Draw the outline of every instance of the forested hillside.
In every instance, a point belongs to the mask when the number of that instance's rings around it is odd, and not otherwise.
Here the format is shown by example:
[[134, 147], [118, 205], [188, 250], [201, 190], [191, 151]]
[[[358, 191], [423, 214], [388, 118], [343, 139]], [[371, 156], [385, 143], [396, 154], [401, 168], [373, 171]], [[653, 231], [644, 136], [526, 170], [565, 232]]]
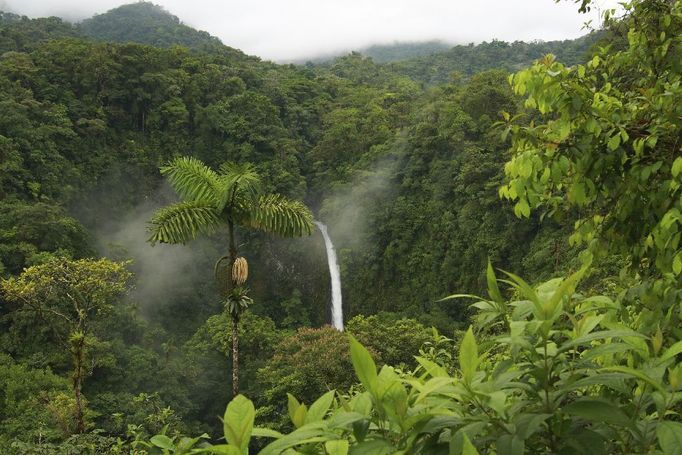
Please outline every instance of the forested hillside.
[[[608, 21], [606, 29], [574, 41], [543, 43], [486, 43], [382, 63], [356, 52], [321, 64], [279, 65], [244, 55], [149, 3], [126, 5], [73, 26], [56, 18], [30, 19], [3, 13], [0, 17], [0, 433], [0, 453], [187, 453], [211, 442], [218, 453], [292, 453], [586, 453], [676, 453], [679, 369], [680, 236], [681, 6], [679, 1], [637, 0], [623, 18]], [[312, 218], [326, 223], [341, 265], [345, 333], [329, 327], [330, 284], [324, 242]]]
[[363, 55], [370, 57], [377, 63], [383, 63], [393, 61], [403, 60], [414, 57], [433, 54], [446, 51], [452, 46], [442, 41], [433, 40], [435, 41], [417, 42], [409, 42], [380, 45], [373, 45], [360, 50]]
[[177, 17], [170, 14], [161, 7], [149, 2], [138, 2], [120, 6], [102, 14], [96, 15], [77, 24], [77, 29], [85, 35], [100, 41], [122, 43], [132, 42], [160, 47], [181, 46], [197, 51], [220, 53], [231, 52], [236, 56], [240, 53], [222, 44], [220, 40], [204, 31], [200, 31], [182, 23]]
[[[375, 62], [384, 65], [387, 71], [393, 74], [407, 76], [413, 80], [428, 85], [436, 85], [450, 82], [454, 79], [462, 77], [468, 78], [476, 73], [492, 69], [503, 69], [509, 72], [517, 71], [529, 65], [534, 61], [550, 53], [569, 66], [583, 62], [604, 38], [604, 31], [594, 31], [576, 40], [523, 42], [519, 41], [510, 43], [498, 40], [476, 44], [450, 46], [442, 42], [398, 43], [391, 45], [375, 45], [354, 52], [370, 58]], [[323, 58], [311, 62], [318, 66], [328, 68], [336, 63], [334, 58]], [[608, 44], [605, 40], [601, 44]]]
[[602, 32], [593, 32], [575, 40], [536, 42], [529, 43], [518, 41], [510, 43], [503, 41], [495, 40], [478, 44], [458, 45], [442, 52], [428, 54], [405, 59], [391, 63], [388, 68], [393, 72], [406, 75], [416, 80], [429, 84], [447, 83], [452, 77], [453, 73], [469, 76], [478, 72], [493, 68], [504, 69], [511, 72], [519, 70], [529, 65], [535, 60], [551, 53], [556, 56], [558, 60], [570, 66], [583, 62], [592, 48], [597, 45], [602, 36]]
[[33, 19], [27, 17], [0, 11], [0, 23], [2, 27], [0, 30], [0, 53], [11, 51], [27, 52], [32, 50], [45, 42], [56, 39], [79, 36], [79, 34], [71, 24], [67, 23], [56, 17]]

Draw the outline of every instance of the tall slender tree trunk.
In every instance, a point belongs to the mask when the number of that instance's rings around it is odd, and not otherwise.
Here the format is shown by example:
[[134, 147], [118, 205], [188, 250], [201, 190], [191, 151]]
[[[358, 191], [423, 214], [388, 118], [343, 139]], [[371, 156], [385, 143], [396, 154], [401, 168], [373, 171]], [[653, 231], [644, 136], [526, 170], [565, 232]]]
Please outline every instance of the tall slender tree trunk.
[[239, 379], [238, 375], [239, 367], [239, 346], [238, 348], [239, 338], [238, 334], [239, 318], [232, 316], [232, 325], [231, 329], [232, 333], [232, 395], [234, 399], [239, 393]]
[[[239, 348], [238, 344], [239, 340], [238, 334], [239, 320], [237, 316], [231, 314], [232, 322], [231, 330], [232, 348], [232, 395], [234, 399], [239, 393]], [[228, 273], [228, 295], [234, 290], [235, 286], [232, 276], [232, 271], [237, 255], [234, 233], [234, 226], [232, 222], [228, 222], [229, 238], [229, 253], [228, 257], [229, 262]]]
[[73, 379], [73, 387], [76, 404], [76, 415], [77, 433], [85, 433], [85, 425], [82, 398], [82, 385], [84, 373], [84, 350], [85, 336], [83, 335], [73, 343], [74, 368]]

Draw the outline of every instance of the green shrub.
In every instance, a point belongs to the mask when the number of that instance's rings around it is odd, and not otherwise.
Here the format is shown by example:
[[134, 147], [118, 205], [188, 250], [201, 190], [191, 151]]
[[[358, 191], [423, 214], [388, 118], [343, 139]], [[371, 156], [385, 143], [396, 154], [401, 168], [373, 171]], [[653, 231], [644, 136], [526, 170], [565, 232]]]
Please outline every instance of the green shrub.
[[[664, 347], [665, 334], [644, 335], [629, 327], [629, 307], [604, 295], [584, 296], [575, 291], [585, 268], [564, 279], [553, 279], [534, 287], [512, 274], [499, 281], [488, 267], [488, 299], [476, 298], [477, 322], [481, 328], [495, 327], [496, 334], [479, 345], [471, 326], [459, 344], [458, 367], [452, 375], [443, 366], [422, 356], [416, 359], [420, 366], [410, 374], [403, 374], [386, 365], [378, 371], [370, 352], [350, 335], [350, 358], [361, 385], [348, 396], [330, 391], [308, 406], [289, 395], [288, 414], [295, 430], [288, 434], [253, 427], [255, 412], [249, 400], [240, 395], [228, 405], [225, 417], [226, 444], [202, 448], [203, 453], [241, 453], [250, 436], [273, 439], [259, 454], [302, 453], [336, 454], [357, 453], [386, 454], [492, 453], [505, 454], [540, 453], [582, 454], [645, 453], [660, 450], [667, 454], [680, 449], [675, 441], [682, 437], [682, 424], [673, 420], [679, 405], [682, 370], [675, 358], [682, 350], [682, 341]], [[504, 301], [498, 283], [508, 283], [519, 299]]]

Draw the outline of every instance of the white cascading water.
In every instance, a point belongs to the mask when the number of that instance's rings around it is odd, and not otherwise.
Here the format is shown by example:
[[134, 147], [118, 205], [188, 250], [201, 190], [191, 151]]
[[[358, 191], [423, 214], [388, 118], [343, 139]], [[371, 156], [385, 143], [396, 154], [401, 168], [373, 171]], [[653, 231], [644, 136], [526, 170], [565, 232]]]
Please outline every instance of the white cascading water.
[[318, 227], [324, 238], [331, 280], [332, 302], [332, 326], [339, 331], [343, 331], [343, 315], [342, 304], [341, 283], [340, 272], [336, 254], [334, 247], [328, 233], [326, 225], [315, 220], [314, 224]]

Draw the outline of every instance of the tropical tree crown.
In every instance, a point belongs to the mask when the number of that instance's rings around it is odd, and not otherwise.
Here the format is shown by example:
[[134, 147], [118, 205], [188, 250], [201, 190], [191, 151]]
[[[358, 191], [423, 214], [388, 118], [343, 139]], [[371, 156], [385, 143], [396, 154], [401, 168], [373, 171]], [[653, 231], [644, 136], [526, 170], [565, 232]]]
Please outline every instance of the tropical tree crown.
[[212, 234], [223, 225], [240, 225], [285, 237], [293, 237], [311, 234], [313, 228], [311, 212], [302, 202], [291, 200], [278, 194], [264, 194], [260, 176], [252, 164], [228, 162], [221, 165], [217, 172], [207, 166], [198, 159], [191, 157], [181, 157], [173, 160], [161, 168], [161, 172], [166, 178], [181, 200], [157, 211], [150, 222], [150, 243], [185, 243], [202, 235]]

